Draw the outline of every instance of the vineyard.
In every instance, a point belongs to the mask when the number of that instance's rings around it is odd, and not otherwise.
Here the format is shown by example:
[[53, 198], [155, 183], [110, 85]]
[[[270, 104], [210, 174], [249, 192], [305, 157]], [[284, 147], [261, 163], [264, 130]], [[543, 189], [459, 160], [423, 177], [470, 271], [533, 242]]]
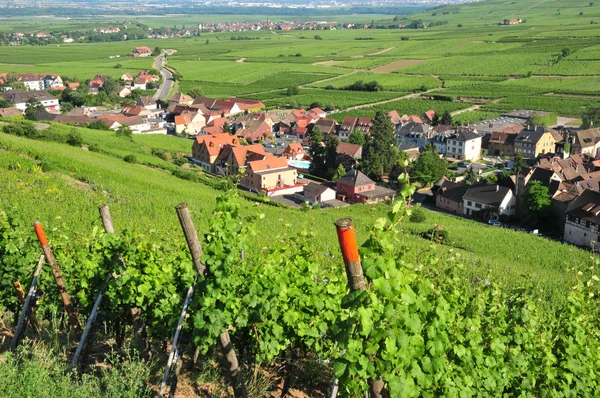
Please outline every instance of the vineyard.
[[[412, 223], [405, 202], [306, 212], [250, 202], [235, 192], [220, 192], [201, 182], [186, 181], [168, 173], [176, 165], [151, 154], [153, 149], [184, 152], [174, 137], [135, 137], [134, 143], [100, 132], [78, 128], [85, 142], [97, 145], [96, 151], [87, 151], [59, 142], [72, 128], [53, 124], [51, 136], [29, 139], [0, 133], [0, 209], [1, 306], [6, 330], [0, 373], [13, 382], [0, 386], [0, 395], [13, 396], [29, 388], [32, 396], [44, 396], [51, 387], [27, 388], [12, 368], [47, 376], [46, 386], [76, 383], [55, 396], [101, 396], [152, 396], [159, 390], [172, 346], [177, 347], [164, 390], [177, 383], [179, 389], [194, 385], [199, 395], [230, 394], [260, 396], [272, 391], [299, 390], [310, 396], [328, 396], [337, 378], [338, 396], [358, 396], [382, 379], [384, 392], [392, 396], [532, 394], [542, 395], [560, 392], [589, 397], [597, 388], [598, 338], [595, 263], [586, 252], [519, 232], [495, 229], [478, 223], [427, 211], [425, 221]], [[28, 325], [21, 343], [14, 353], [7, 352], [23, 306], [12, 284], [17, 280], [27, 293], [42, 251], [32, 223], [39, 218], [70, 298], [78, 327], [70, 323], [50, 265], [41, 266], [33, 314], [43, 333]], [[174, 205], [185, 199], [202, 253], [192, 255]], [[352, 254], [352, 244], [337, 241], [334, 221], [351, 213], [360, 255]], [[100, 293], [104, 294], [73, 373], [67, 372]], [[240, 370], [233, 375], [227, 369], [221, 343], [226, 330]], [[449, 240], [440, 245], [427, 238], [430, 228], [438, 223], [449, 232]], [[105, 229], [96, 206], [108, 202], [115, 232]], [[355, 264], [359, 257], [365, 282], [356, 277], [349, 282], [343, 267]], [[30, 358], [50, 354], [56, 371], [51, 374]], [[177, 344], [172, 343], [185, 302], [189, 302]], [[128, 164], [121, 159], [127, 153], [135, 153], [144, 164]], [[191, 285], [194, 289], [189, 301], [185, 299]], [[403, 196], [412, 194], [408, 184]]]

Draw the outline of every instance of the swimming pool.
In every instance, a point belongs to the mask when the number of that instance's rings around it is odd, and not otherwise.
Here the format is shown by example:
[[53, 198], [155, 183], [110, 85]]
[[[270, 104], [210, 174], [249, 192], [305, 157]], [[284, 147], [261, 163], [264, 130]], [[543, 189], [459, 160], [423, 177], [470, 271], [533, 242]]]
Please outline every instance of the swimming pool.
[[301, 169], [309, 169], [310, 165], [310, 161], [296, 160], [288, 160], [288, 164], [289, 166]]

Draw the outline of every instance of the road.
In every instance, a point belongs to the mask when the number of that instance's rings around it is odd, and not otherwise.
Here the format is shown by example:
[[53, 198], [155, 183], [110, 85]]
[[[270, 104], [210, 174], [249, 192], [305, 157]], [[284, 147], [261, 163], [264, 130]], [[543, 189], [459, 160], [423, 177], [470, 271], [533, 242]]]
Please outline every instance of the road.
[[172, 75], [167, 69], [163, 68], [163, 63], [165, 55], [164, 53], [157, 57], [155, 64], [155, 68], [161, 72], [162, 76], [162, 83], [153, 98], [161, 100], [165, 99], [168, 95], [170, 89], [173, 82]]

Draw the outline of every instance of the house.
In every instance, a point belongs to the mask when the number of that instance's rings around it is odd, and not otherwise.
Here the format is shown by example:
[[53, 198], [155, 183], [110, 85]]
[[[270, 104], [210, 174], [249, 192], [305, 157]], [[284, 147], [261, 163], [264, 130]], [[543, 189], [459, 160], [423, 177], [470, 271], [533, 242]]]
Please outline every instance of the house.
[[133, 81], [133, 79], [132, 75], [128, 72], [127, 72], [121, 76], [120, 79], [121, 80], [125, 82]]
[[69, 82], [71, 83], [67, 83], [67, 87], [72, 90], [75, 90], [79, 88], [80, 87], [80, 83], [76, 82]]
[[136, 89], [142, 90], [146, 90], [147, 80], [143, 77], [139, 77], [134, 80], [133, 88]]
[[144, 117], [151, 116], [152, 112], [148, 110], [141, 106], [135, 105], [131, 106], [125, 107], [121, 113], [127, 117]]
[[326, 202], [332, 201], [336, 199], [336, 191], [322, 184], [310, 183], [306, 185], [305, 184], [302, 195], [304, 201], [312, 205], [318, 204], [322, 204]]
[[504, 25], [513, 25], [521, 23], [523, 21], [519, 18], [515, 18], [517, 19], [506, 19], [501, 23]]
[[104, 82], [104, 78], [101, 76], [96, 76], [96, 77], [88, 82], [88, 87], [98, 89], [103, 86]]
[[357, 144], [353, 144], [348, 142], [340, 142], [338, 145], [336, 150], [338, 155], [342, 155], [357, 160], [362, 158], [362, 146]]
[[313, 114], [319, 118], [325, 118], [327, 115], [326, 111], [323, 110], [317, 107], [318, 108], [312, 108], [308, 111]]
[[335, 134], [336, 132], [336, 124], [335, 120], [328, 118], [322, 118], [324, 119], [320, 119], [314, 124], [314, 128], [318, 128], [322, 133], [326, 135], [329, 134]]
[[299, 143], [290, 143], [285, 149], [281, 155], [283, 157], [289, 160], [303, 160], [306, 154], [301, 144]]
[[288, 166], [287, 159], [268, 155], [264, 159], [251, 161], [247, 163], [246, 172], [240, 183], [241, 186], [253, 192], [263, 192], [269, 197], [295, 193], [303, 191], [304, 185], [297, 182], [297, 169]]
[[471, 131], [466, 130], [462, 131], [457, 131], [446, 139], [446, 157], [464, 160], [469, 160], [474, 161], [480, 158], [481, 152], [481, 136]]
[[119, 97], [124, 98], [129, 97], [131, 94], [131, 90], [128, 88], [123, 86], [119, 86], [115, 88], [115, 92]]
[[396, 110], [395, 110], [388, 112], [388, 115], [393, 125], [398, 129], [398, 128], [402, 123], [402, 119], [399, 115]]
[[441, 182], [435, 183], [439, 186], [435, 193], [435, 201], [436, 207], [454, 214], [464, 214], [463, 205], [463, 198], [470, 186], [466, 184], [453, 182], [448, 180], [444, 177]]
[[505, 215], [510, 216], [515, 214], [516, 204], [516, 198], [510, 188], [495, 184], [479, 183], [470, 185], [463, 197], [463, 214], [467, 216], [483, 216], [486, 209], [489, 209], [490, 213], [496, 216]]
[[193, 98], [185, 94], [179, 92], [172, 95], [168, 100], [168, 106], [170, 106], [173, 104], [177, 104], [190, 105], [194, 102]]
[[217, 134], [213, 135], [198, 135], [194, 140], [192, 148], [192, 157], [196, 160], [198, 164], [206, 170], [214, 173], [216, 172], [215, 163], [219, 154], [225, 145], [239, 145], [239, 141], [236, 136], [231, 136], [228, 134]]
[[220, 117], [222, 118], [218, 118], [214, 119], [201, 129], [200, 133], [203, 134], [207, 134], [211, 135], [224, 133], [223, 132], [223, 127], [224, 125], [229, 123], [229, 120], [226, 118]]
[[22, 112], [26, 110], [28, 101], [33, 100], [42, 104], [48, 112], [59, 112], [60, 110], [59, 100], [47, 91], [39, 90], [31, 91], [11, 90], [0, 94], [0, 96], [4, 98], [13, 106]]
[[555, 143], [560, 141], [563, 139], [558, 134], [541, 126], [526, 126], [518, 135], [514, 141], [514, 152], [522, 154], [524, 158], [535, 158], [542, 154], [551, 153], [555, 153]]
[[487, 151], [488, 155], [501, 156], [514, 156], [514, 142], [518, 135], [518, 133], [512, 132], [492, 132], [489, 138], [487, 145]]
[[158, 109], [158, 105], [156, 99], [155, 99], [151, 96], [140, 96], [136, 102], [136, 105], [144, 107], [145, 109], [152, 110], [156, 110]]
[[43, 78], [41, 78], [37, 76], [26, 76], [19, 80], [24, 84], [24, 85], [26, 89], [30, 91], [39, 90], [43, 90], [45, 87]]
[[434, 110], [429, 110], [424, 113], [424, 118], [427, 123], [432, 123], [436, 114]]
[[572, 200], [568, 206], [565, 215], [564, 240], [572, 244], [591, 248], [595, 250], [600, 249], [600, 192], [587, 189], [578, 197]]
[[61, 77], [57, 75], [46, 75], [43, 79], [44, 84], [44, 88], [56, 90], [64, 87], [63, 81]]
[[149, 47], [145, 46], [138, 46], [140, 47], [135, 47], [135, 48], [129, 55], [129, 56], [136, 57], [147, 57], [152, 55], [152, 52]]
[[[198, 112], [185, 112], [180, 115], [176, 115], [174, 119], [175, 126], [175, 130], [178, 135], [195, 135], [201, 132], [203, 128], [207, 126], [206, 120], [207, 120], [205, 116]], [[223, 131], [218, 131], [219, 134]]]
[[572, 154], [588, 154], [594, 157], [600, 156], [600, 128], [591, 128], [584, 130], [580, 130], [574, 133], [570, 138], [571, 146], [569, 153]]
[[[234, 97], [230, 97], [227, 101], [228, 101], [236, 105], [240, 112], [246, 111], [251, 112], [256, 112], [266, 107], [261, 101]], [[232, 114], [236, 114], [233, 111]]]
[[18, 116], [22, 115], [22, 112], [18, 109], [14, 107], [10, 107], [8, 108], [0, 108], [0, 118], [9, 117]]
[[226, 144], [219, 154], [215, 163], [215, 173], [225, 176], [238, 174], [243, 169], [245, 169], [248, 161], [265, 159], [266, 155], [264, 148], [261, 144], [245, 145]]
[[351, 169], [342, 177], [336, 181], [336, 185], [338, 192], [338, 199], [352, 203], [365, 203], [367, 204], [376, 203], [380, 200], [394, 199], [395, 195], [395, 191], [385, 188], [376, 185], [374, 181], [369, 178], [359, 170]]
[[355, 127], [358, 121], [358, 118], [356, 117], [349, 116], [345, 116], [339, 128], [338, 133], [339, 138], [342, 140], [348, 139], [351, 133]]

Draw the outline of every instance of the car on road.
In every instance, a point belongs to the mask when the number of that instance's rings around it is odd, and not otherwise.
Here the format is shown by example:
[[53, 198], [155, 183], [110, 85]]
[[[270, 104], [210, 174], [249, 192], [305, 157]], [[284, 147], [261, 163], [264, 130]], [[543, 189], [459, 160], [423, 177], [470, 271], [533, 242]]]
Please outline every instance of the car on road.
[[502, 224], [499, 220], [491, 219], [489, 221], [488, 219], [488, 224], [492, 226], [502, 226]]
[[266, 143], [262, 145], [264, 146], [262, 147], [269, 148], [275, 148], [275, 145], [271, 143]]
[[466, 168], [470, 166], [467, 163], [463, 162], [459, 162], [458, 165], [458, 167], [461, 167]]
[[281, 141], [276, 144], [280, 147], [281, 147], [285, 146], [285, 142]]

